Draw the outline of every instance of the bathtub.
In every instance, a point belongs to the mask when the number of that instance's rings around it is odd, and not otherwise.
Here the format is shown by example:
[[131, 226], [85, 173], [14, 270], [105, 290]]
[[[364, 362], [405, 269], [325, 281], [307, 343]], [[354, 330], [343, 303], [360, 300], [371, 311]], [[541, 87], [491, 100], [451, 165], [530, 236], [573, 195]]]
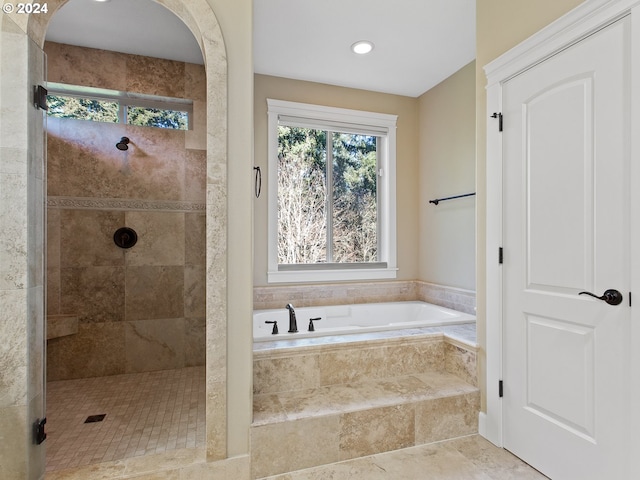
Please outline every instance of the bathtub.
[[[295, 308], [298, 333], [288, 333], [289, 325], [289, 312], [285, 309], [255, 310], [253, 314], [253, 330], [254, 342], [261, 342], [277, 340], [288, 340], [300, 338], [353, 334], [383, 331], [459, 324], [475, 322], [475, 316], [424, 302], [418, 301], [409, 301], [405, 302], [377, 303]], [[311, 318], [321, 318], [313, 322], [315, 331], [308, 331]], [[277, 321], [278, 334], [273, 334], [273, 324], [264, 323]]]

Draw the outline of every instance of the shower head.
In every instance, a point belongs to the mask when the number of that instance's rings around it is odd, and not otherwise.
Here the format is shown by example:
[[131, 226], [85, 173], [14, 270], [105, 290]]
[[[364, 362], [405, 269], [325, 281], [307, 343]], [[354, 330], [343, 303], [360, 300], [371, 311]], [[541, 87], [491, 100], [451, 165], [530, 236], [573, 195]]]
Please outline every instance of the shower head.
[[116, 148], [122, 151], [124, 151], [128, 150], [128, 145], [130, 141], [128, 137], [122, 137], [120, 141], [116, 144]]

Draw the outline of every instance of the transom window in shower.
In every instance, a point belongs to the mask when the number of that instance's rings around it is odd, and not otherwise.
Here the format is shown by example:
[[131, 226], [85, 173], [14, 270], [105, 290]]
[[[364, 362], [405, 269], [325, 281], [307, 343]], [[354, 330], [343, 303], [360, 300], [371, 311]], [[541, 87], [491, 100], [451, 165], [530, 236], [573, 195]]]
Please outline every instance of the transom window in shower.
[[394, 278], [395, 272], [395, 116], [278, 101], [269, 99], [269, 185], [275, 185], [269, 191], [269, 261], [268, 276], [270, 282], [376, 278]]
[[193, 108], [193, 101], [185, 99], [120, 92], [111, 90], [50, 83], [47, 97], [48, 115], [60, 118], [69, 118], [102, 122], [127, 124], [131, 125], [183, 130], [189, 130]]

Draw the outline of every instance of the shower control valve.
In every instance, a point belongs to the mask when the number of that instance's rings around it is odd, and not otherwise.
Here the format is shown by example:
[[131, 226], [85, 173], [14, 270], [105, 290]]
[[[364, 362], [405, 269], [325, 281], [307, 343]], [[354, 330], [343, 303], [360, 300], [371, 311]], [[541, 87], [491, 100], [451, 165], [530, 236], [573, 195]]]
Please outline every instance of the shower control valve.
[[272, 333], [272, 335], [275, 335], [279, 333], [277, 323], [277, 321], [265, 321], [266, 324], [273, 324]]
[[321, 317], [318, 317], [314, 318], [310, 318], [309, 322], [308, 331], [311, 332], [315, 331], [315, 328], [313, 322], [321, 320]]

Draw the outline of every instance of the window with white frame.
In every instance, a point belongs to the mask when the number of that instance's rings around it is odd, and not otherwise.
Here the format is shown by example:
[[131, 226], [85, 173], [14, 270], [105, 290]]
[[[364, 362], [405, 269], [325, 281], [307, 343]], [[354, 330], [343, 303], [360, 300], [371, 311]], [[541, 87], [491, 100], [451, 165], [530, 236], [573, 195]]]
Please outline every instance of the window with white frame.
[[391, 115], [268, 99], [268, 136], [269, 214], [268, 279], [269, 283], [284, 282], [356, 280], [396, 278], [395, 165], [396, 115]]
[[47, 103], [49, 116], [112, 123], [119, 123], [131, 125], [182, 130], [189, 130], [193, 111], [193, 101], [185, 99], [116, 91], [105, 89], [56, 83], [48, 83]]

